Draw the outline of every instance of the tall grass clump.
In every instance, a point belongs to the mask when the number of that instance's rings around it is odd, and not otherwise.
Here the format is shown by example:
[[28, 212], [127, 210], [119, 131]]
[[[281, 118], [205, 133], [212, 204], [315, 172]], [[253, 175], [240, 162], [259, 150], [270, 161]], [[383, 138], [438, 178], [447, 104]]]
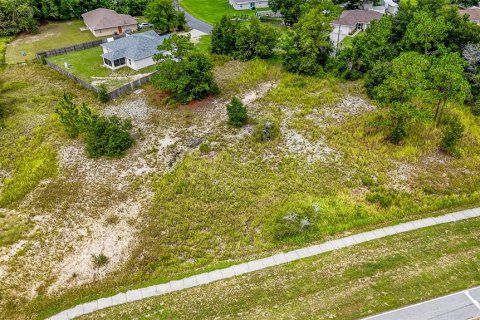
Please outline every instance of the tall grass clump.
[[7, 207], [20, 200], [37, 186], [40, 181], [55, 174], [57, 170], [57, 156], [55, 150], [49, 146], [42, 146], [37, 149], [17, 160], [16, 161], [15, 169], [12, 176], [4, 180], [4, 186], [1, 194], [0, 195], [0, 207]]

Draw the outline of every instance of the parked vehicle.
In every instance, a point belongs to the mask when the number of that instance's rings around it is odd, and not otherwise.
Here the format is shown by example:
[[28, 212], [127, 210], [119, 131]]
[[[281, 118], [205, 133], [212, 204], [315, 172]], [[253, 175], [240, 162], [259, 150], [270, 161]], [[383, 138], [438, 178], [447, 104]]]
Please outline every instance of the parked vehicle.
[[154, 26], [154, 25], [147, 22], [142, 23], [138, 24], [138, 28], [140, 29], [153, 28]]

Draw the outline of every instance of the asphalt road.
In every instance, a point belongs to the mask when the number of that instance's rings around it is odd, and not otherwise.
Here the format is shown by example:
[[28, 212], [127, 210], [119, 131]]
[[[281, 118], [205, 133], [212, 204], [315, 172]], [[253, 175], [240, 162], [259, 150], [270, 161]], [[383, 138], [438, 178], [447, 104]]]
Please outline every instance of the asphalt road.
[[399, 309], [363, 319], [364, 320], [449, 320], [467, 320], [480, 319], [480, 287], [476, 287], [468, 290], [456, 293]]
[[185, 17], [187, 22], [187, 24], [190, 28], [199, 30], [208, 34], [209, 34], [213, 31], [213, 26], [198, 19], [193, 16], [186, 11], [185, 11], [183, 7], [182, 7], [176, 3], [175, 2], [176, 9], [182, 11], [185, 13]]

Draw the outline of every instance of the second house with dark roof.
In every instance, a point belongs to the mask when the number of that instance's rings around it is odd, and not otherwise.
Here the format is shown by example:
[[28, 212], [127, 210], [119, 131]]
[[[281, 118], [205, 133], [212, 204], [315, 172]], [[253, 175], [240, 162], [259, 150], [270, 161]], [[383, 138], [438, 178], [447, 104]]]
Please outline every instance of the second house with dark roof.
[[102, 56], [104, 65], [109, 68], [114, 70], [126, 66], [130, 67], [131, 69], [138, 70], [155, 64], [154, 55], [160, 53], [158, 47], [162, 44], [164, 40], [171, 36], [168, 34], [160, 36], [154, 30], [142, 33], [134, 34], [112, 41], [102, 44], [103, 52]]

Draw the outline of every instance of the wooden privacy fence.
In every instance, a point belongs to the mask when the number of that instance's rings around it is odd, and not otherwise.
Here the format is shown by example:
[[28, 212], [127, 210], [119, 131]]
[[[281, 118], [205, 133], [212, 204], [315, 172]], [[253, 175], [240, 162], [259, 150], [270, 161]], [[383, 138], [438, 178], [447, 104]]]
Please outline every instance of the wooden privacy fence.
[[[107, 93], [109, 100], [115, 99], [126, 93], [134, 90], [149, 82], [151, 79], [157, 72], [154, 72], [136, 80], [126, 84], [112, 91]], [[98, 94], [100, 89], [83, 80], [66, 70], [62, 68], [50, 61], [46, 59], [46, 64], [53, 69], [64, 75], [87, 89], [92, 91]]]
[[136, 89], [149, 82], [151, 79], [157, 72], [154, 72], [127, 84], [108, 93], [109, 99], [115, 99], [124, 94], [128, 92], [133, 91]]
[[81, 79], [64, 69], [55, 64], [48, 60], [46, 60], [46, 64], [50, 67], [69, 78], [70, 79], [81, 85], [89, 90], [93, 91], [98, 94], [99, 89], [93, 86], [89, 83]]
[[[71, 52], [80, 51], [100, 46], [102, 44], [107, 42], [107, 38], [104, 39], [96, 40], [66, 47], [54, 49], [53, 50], [38, 52], [36, 54], [36, 58], [40, 60], [43, 58], [47, 58], [49, 57], [56, 56], [64, 54]], [[115, 40], [121, 38], [125, 37], [125, 35], [117, 35], [112, 37], [115, 39]]]
[[[93, 41], [67, 47], [50, 50], [36, 53], [36, 58], [40, 60], [44, 60], [48, 66], [89, 90], [90, 90], [98, 94], [100, 89], [85, 81], [63, 68], [48, 60], [47, 58], [64, 54], [69, 52], [80, 51], [100, 46], [102, 44], [107, 42], [106, 38], [99, 40]], [[136, 80], [126, 84], [119, 88], [107, 93], [109, 100], [115, 99], [128, 92], [133, 91], [150, 81], [151, 79], [157, 72], [154, 72]], [[126, 35], [118, 35], [113, 38], [118, 39], [123, 37]]]

